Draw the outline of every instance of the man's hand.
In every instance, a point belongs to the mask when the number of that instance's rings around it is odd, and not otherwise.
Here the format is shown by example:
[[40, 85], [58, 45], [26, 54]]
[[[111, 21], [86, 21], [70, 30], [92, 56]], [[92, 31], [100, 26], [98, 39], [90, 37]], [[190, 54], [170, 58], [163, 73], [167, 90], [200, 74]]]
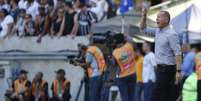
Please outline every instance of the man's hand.
[[146, 17], [147, 13], [147, 8], [143, 7], [145, 8], [142, 8], [142, 16], [145, 17]]
[[140, 25], [140, 29], [143, 30], [145, 27], [146, 29], [146, 22], [147, 10], [146, 8], [142, 8], [142, 17]]
[[176, 77], [175, 81], [176, 79], [175, 83], [177, 84], [181, 81], [182, 77], [181, 72], [181, 62], [182, 60], [181, 55], [177, 55], [176, 58]]
[[181, 73], [177, 71], [176, 73], [175, 80], [175, 84], [179, 84], [181, 82], [182, 78], [182, 77]]

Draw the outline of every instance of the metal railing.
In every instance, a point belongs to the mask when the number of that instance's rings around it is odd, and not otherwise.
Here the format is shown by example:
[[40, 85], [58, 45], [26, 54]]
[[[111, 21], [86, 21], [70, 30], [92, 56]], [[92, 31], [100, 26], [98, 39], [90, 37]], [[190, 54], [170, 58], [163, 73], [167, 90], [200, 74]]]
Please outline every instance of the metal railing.
[[74, 50], [68, 50], [54, 51], [38, 52], [25, 51], [21, 50], [10, 50], [8, 51], [1, 51], [0, 54], [0, 60], [67, 60], [73, 58], [74, 58], [78, 55], [78, 51]]

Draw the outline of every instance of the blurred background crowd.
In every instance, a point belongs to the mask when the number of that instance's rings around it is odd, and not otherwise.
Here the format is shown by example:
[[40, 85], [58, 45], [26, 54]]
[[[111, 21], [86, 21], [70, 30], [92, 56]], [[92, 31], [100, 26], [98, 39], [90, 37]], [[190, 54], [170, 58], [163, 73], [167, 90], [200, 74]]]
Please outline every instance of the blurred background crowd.
[[[57, 36], [64, 36], [69, 35], [74, 38], [76, 35], [84, 35], [91, 34], [90, 31], [91, 26], [95, 23], [100, 22], [105, 19], [111, 18], [115, 16], [117, 11], [118, 11], [121, 0], [0, 0], [0, 37], [7, 38], [13, 36], [17, 36], [21, 37], [26, 36], [38, 36], [38, 42], [41, 42], [42, 36], [47, 35], [52, 36], [50, 37]], [[142, 4], [145, 0], [133, 0], [133, 7], [136, 11], [140, 11]], [[154, 5], [162, 2], [166, 0], [151, 0], [150, 3]]]

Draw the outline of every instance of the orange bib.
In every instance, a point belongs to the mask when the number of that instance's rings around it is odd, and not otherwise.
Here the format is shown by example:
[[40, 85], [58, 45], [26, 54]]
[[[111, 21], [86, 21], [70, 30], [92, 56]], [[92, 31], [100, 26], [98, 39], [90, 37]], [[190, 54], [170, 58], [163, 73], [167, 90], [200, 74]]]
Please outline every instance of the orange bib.
[[134, 50], [132, 44], [128, 43], [126, 43], [126, 44], [119, 48], [117, 48], [113, 51], [113, 55], [117, 62], [119, 66], [121, 71], [120, 72], [119, 76], [122, 77], [124, 77], [132, 74], [135, 73], [135, 65], [134, 54]]
[[48, 83], [44, 80], [42, 80], [42, 82], [39, 86], [39, 87], [38, 89], [37, 87], [35, 83], [32, 83], [32, 95], [36, 96], [37, 90], [37, 89], [39, 90], [43, 89], [43, 88], [45, 84], [46, 83]]
[[14, 84], [14, 89], [17, 94], [21, 92], [19, 91], [23, 89], [24, 90], [25, 90], [28, 88], [25, 86], [27, 82], [27, 80], [26, 80], [22, 82], [21, 83], [19, 79], [15, 81]]
[[[103, 53], [102, 52], [97, 46], [89, 46], [89, 49], [88, 47], [87, 52], [91, 53], [95, 58], [98, 64], [98, 67], [101, 72], [101, 73], [105, 71], [106, 67], [106, 65]], [[92, 74], [92, 69], [90, 68], [88, 68], [87, 71], [89, 78]]]
[[[54, 80], [53, 84], [54, 86], [53, 90], [54, 94], [53, 92], [54, 96], [59, 96], [59, 91], [58, 93], [59, 87], [59, 81], [58, 80]], [[62, 91], [64, 91], [66, 89], [66, 85], [70, 82], [67, 80], [66, 80], [62, 82]], [[62, 93], [63, 93], [64, 92], [62, 92]]]

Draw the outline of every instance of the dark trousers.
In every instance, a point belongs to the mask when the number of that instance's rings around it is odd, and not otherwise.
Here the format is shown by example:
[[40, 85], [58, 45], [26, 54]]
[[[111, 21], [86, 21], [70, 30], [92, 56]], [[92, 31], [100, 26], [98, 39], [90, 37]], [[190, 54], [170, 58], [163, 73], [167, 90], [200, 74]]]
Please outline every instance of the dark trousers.
[[135, 101], [135, 89], [136, 79], [136, 75], [134, 74], [132, 75], [130, 75], [126, 77], [120, 78], [117, 79], [117, 85], [118, 85], [121, 97], [121, 101]]
[[154, 83], [152, 81], [148, 81], [150, 82], [144, 83], [144, 100], [142, 101], [151, 101], [151, 97], [153, 89], [153, 87]]
[[135, 101], [142, 101], [143, 95], [143, 83], [139, 82], [137, 84], [136, 82], [135, 95]]
[[158, 66], [157, 70], [156, 71], [156, 84], [155, 82], [153, 92], [152, 94], [151, 101], [174, 101], [176, 100], [175, 95], [175, 86], [174, 81], [175, 83], [176, 66]]
[[109, 94], [110, 90], [109, 92], [110, 88], [111, 87], [102, 87], [101, 92], [101, 100], [99, 101], [109, 101]]
[[99, 101], [100, 99], [101, 84], [101, 76], [97, 76], [95, 77], [89, 78], [89, 101]]
[[198, 97], [197, 96], [198, 100], [196, 101], [201, 101], [201, 80], [198, 80], [197, 85], [198, 83], [197, 87], [197, 91]]
[[84, 90], [85, 88], [84, 95], [84, 101], [89, 101], [89, 78], [88, 77], [84, 77]]

